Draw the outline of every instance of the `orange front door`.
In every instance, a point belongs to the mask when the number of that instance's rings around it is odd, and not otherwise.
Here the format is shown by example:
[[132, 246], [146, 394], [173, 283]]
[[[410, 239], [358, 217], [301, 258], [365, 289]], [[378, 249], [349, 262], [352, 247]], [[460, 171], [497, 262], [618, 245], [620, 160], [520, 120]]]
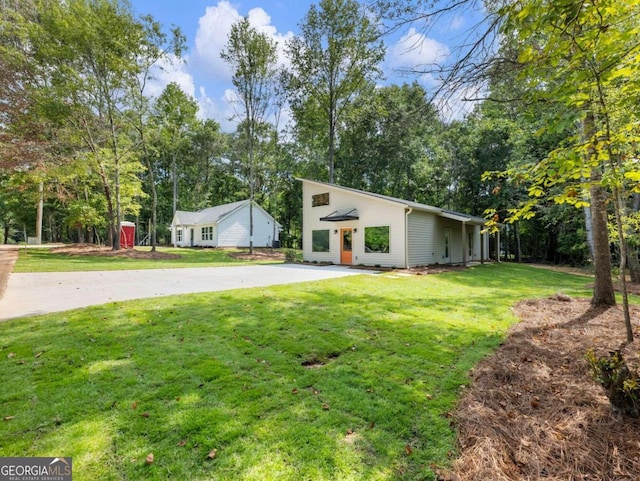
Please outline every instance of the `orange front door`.
[[341, 240], [340, 247], [341, 245], [340, 256], [340, 260], [341, 264], [352, 264], [352, 228], [346, 229], [341, 229], [340, 233], [341, 235]]

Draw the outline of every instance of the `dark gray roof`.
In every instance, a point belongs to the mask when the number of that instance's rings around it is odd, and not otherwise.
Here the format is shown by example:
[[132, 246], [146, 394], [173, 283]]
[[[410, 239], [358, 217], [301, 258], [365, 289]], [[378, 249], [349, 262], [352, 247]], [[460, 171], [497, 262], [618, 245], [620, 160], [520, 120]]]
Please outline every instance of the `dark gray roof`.
[[188, 225], [211, 224], [217, 223], [250, 202], [247, 200], [206, 208], [196, 212], [182, 211], [176, 211], [176, 225]]

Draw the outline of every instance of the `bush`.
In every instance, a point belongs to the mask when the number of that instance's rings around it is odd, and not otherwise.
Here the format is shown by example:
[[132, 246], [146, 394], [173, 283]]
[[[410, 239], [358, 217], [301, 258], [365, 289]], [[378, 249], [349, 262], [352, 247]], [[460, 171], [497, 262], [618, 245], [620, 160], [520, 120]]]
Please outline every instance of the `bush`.
[[625, 416], [636, 418], [640, 418], [640, 377], [638, 373], [630, 370], [625, 362], [621, 353], [619, 350], [610, 352], [609, 356], [599, 357], [591, 350], [586, 353], [586, 359], [589, 364], [593, 378], [604, 388], [606, 394], [610, 401], [613, 410]]
[[287, 249], [284, 251], [285, 257], [285, 262], [289, 263], [293, 263], [296, 262], [296, 251], [293, 249]]

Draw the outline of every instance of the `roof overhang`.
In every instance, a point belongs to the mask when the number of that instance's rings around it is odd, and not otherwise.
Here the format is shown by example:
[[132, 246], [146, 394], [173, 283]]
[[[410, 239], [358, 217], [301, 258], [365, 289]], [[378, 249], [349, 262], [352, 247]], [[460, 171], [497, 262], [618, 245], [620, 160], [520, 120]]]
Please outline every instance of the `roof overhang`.
[[356, 208], [352, 208], [347, 210], [335, 211], [328, 215], [319, 219], [321, 221], [337, 222], [353, 220], [358, 220], [359, 218], [358, 212]]
[[450, 212], [441, 212], [439, 215], [446, 218], [461, 222], [469, 222], [471, 219], [471, 217], [465, 216], [458, 214]]

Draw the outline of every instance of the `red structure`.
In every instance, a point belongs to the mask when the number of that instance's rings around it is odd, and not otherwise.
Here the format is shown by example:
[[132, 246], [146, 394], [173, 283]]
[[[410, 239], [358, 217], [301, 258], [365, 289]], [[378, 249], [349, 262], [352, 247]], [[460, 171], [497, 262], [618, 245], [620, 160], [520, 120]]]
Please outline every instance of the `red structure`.
[[120, 240], [120, 248], [133, 248], [135, 244], [135, 223], [126, 221], [121, 221]]

